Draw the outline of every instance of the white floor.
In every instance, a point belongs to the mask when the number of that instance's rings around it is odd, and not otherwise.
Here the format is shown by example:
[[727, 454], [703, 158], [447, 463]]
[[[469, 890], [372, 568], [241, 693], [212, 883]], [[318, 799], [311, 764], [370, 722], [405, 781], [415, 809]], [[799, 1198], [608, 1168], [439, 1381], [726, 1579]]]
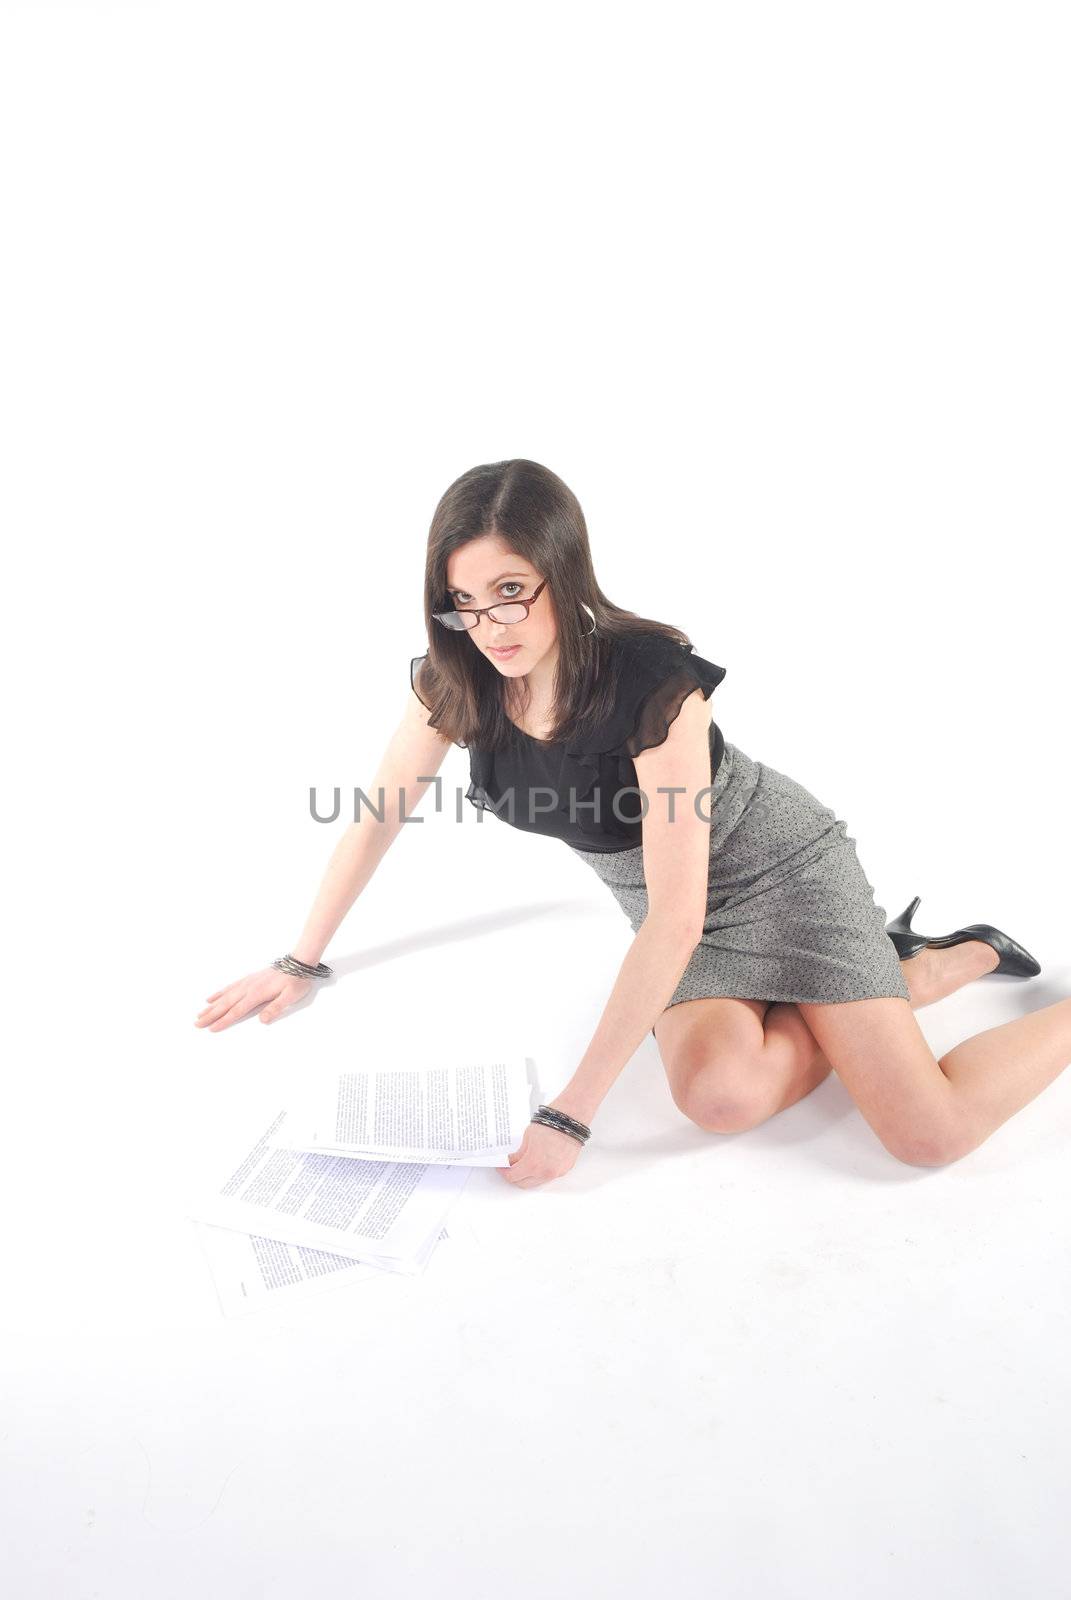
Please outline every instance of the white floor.
[[[453, 1232], [420, 1278], [380, 1277], [238, 1319], [224, 1319], [184, 1208], [205, 1148], [234, 1152], [265, 1104], [299, 1085], [302, 1063], [330, 1048], [400, 1048], [391, 1020], [425, 983], [433, 1012], [456, 979], [487, 978], [490, 1009], [472, 1018], [474, 1054], [504, 1036], [526, 993], [501, 980], [543, 950], [544, 1001], [514, 1033], [539, 1066], [541, 1092], [556, 1093], [597, 1019], [596, 997], [628, 942], [628, 926], [601, 886], [546, 845], [572, 891], [408, 935], [397, 925], [350, 958], [339, 942], [339, 984], [268, 1029], [254, 1019], [213, 1037], [189, 1026], [209, 976], [177, 961], [165, 979], [175, 1022], [164, 1035], [144, 1016], [145, 1053], [116, 1065], [106, 1088], [70, 1081], [67, 1118], [50, 1141], [41, 1087], [25, 1089], [24, 1121], [34, 1103], [48, 1162], [18, 1141], [9, 1169], [21, 1174], [7, 1272], [4, 1438], [7, 1593], [18, 1596], [198, 1597], [439, 1593], [445, 1595], [751, 1596], [1058, 1593], [1071, 1552], [1067, 1515], [1071, 1073], [1062, 1077], [968, 1159], [942, 1170], [909, 1169], [885, 1153], [835, 1077], [767, 1125], [742, 1136], [709, 1136], [683, 1120], [670, 1099], [653, 1040], [641, 1047], [599, 1110], [593, 1138], [569, 1177], [537, 1191], [515, 1191], [494, 1172], [474, 1171], [449, 1222]], [[1066, 965], [1026, 985], [994, 977], [919, 1014], [935, 1048], [1071, 989]], [[540, 852], [493, 827], [482, 848]], [[605, 950], [590, 987], [574, 980], [593, 947]]]
[[[677, 625], [727, 674], [712, 709], [728, 741], [802, 782], [846, 820], [887, 913], [921, 893], [922, 932], [992, 920], [1043, 961], [1038, 980], [986, 978], [919, 1015], [934, 1051], [1071, 993], [1067, 754], [1069, 115], [1066, 8], [931, 0], [912, 5], [364, 5], [348, 0], [37, 0], [0, 6], [4, 586], [3, 1071], [0, 1105], [0, 1593], [27, 1600], [1065, 1600], [1071, 1563], [1071, 1070], [962, 1161], [937, 1171], [902, 1166], [884, 1151], [837, 1078], [747, 1135], [704, 1135], [674, 1107], [650, 1036], [620, 1074], [569, 1177], [531, 1192], [475, 1171], [425, 1274], [341, 1285], [237, 1319], [223, 1316], [187, 1210], [208, 1157], [232, 1158], [318, 1062], [518, 1053], [532, 1057], [546, 1099], [567, 1083], [592, 1036], [631, 936], [607, 889], [561, 845], [447, 813], [405, 830], [327, 949], [340, 981], [282, 1020], [208, 1035], [191, 1026], [208, 993], [270, 962], [298, 937], [341, 827], [312, 821], [307, 794], [370, 787], [429, 633], [424, 580], [429, 527], [446, 488], [475, 464], [531, 457], [561, 476], [582, 505], [601, 594], [622, 609]], [[454, 749], [441, 773], [452, 795], [466, 786], [466, 755]]]

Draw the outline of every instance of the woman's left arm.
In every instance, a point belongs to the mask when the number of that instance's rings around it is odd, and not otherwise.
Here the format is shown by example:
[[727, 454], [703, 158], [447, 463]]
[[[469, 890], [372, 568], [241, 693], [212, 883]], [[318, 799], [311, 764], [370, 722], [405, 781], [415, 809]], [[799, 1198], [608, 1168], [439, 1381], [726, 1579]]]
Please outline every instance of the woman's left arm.
[[[649, 910], [627, 952], [594, 1035], [569, 1083], [549, 1104], [589, 1125], [600, 1103], [672, 997], [702, 932], [706, 911], [710, 845], [709, 792], [696, 804], [696, 796], [710, 788], [710, 705], [698, 688], [686, 697], [663, 743], [634, 757], [638, 785], [646, 799], [647, 812], [642, 825], [643, 864]], [[582, 1146], [571, 1136], [537, 1123], [530, 1125], [509, 1169], [499, 1169], [510, 1180], [530, 1187], [570, 1170]]]

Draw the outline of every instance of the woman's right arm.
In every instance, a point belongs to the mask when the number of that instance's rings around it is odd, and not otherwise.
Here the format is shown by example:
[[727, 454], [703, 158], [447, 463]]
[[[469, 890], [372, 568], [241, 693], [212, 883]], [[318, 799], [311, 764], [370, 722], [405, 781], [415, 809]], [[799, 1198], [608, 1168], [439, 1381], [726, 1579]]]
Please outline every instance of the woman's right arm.
[[[410, 818], [445, 757], [451, 742], [428, 724], [428, 710], [411, 689], [404, 714], [385, 750], [373, 782], [365, 791], [373, 805], [384, 812], [383, 822], [362, 804], [360, 820], [348, 825], [335, 846], [301, 935], [289, 952], [299, 960], [315, 965], [403, 825], [402, 816]], [[196, 1026], [219, 1032], [261, 1006], [260, 1021], [268, 1023], [307, 994], [317, 980], [298, 978], [270, 966], [247, 976], [210, 996], [205, 1007], [194, 1021]]]

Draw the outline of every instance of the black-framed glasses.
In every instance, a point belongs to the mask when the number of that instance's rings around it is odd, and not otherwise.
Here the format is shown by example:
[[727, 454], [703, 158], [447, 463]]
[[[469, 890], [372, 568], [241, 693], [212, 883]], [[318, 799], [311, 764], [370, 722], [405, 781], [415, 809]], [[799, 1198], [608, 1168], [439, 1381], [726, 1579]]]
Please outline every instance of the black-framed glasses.
[[450, 630], [470, 630], [475, 628], [481, 615], [488, 615], [492, 621], [508, 624], [518, 623], [526, 619], [531, 606], [539, 596], [548, 580], [544, 579], [527, 599], [519, 599], [506, 602], [500, 602], [486, 608], [462, 609], [431, 613], [433, 617]]

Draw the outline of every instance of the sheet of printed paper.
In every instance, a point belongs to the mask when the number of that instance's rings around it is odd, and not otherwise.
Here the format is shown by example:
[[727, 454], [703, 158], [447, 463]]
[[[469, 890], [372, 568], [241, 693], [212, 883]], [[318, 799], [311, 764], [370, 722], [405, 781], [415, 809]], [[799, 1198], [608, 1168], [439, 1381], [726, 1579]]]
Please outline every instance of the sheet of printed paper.
[[423, 1269], [420, 1259], [429, 1239], [436, 1238], [470, 1173], [468, 1168], [370, 1160], [277, 1147], [272, 1142], [285, 1126], [288, 1112], [279, 1110], [223, 1183], [195, 1198], [186, 1213], [194, 1220], [307, 1247], [323, 1249], [372, 1265], [413, 1275]]
[[[281, 1303], [289, 1305], [326, 1290], [368, 1279], [383, 1279], [383, 1270], [321, 1250], [198, 1222], [194, 1224], [224, 1316], [233, 1317], [247, 1315]], [[425, 1264], [438, 1242], [450, 1236], [445, 1228], [427, 1245]]]
[[531, 1117], [533, 1089], [523, 1055], [497, 1061], [318, 1073], [307, 1079], [279, 1140], [294, 1148], [448, 1165], [508, 1167], [508, 1155], [519, 1147]]

